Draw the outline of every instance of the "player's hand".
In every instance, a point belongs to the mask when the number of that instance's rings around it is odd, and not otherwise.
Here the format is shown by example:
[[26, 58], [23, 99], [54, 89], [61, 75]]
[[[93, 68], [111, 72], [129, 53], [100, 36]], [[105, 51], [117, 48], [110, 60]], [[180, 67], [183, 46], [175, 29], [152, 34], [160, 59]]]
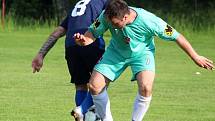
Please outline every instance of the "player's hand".
[[95, 41], [92, 40], [94, 39], [88, 38], [90, 37], [85, 37], [85, 36], [79, 33], [75, 33], [73, 37], [74, 37], [76, 44], [80, 45], [81, 46], [85, 46], [90, 44]]
[[33, 59], [32, 64], [33, 73], [38, 72], [39, 72], [43, 65], [43, 56], [40, 54], [39, 54]]
[[75, 33], [74, 36], [74, 37], [76, 44], [81, 45], [79, 46], [84, 46], [84, 44], [85, 40], [84, 35], [83, 35], [79, 33]]
[[207, 57], [202, 56], [198, 56], [194, 58], [195, 63], [199, 66], [206, 69], [210, 70], [214, 70], [214, 68], [213, 61], [206, 58]]

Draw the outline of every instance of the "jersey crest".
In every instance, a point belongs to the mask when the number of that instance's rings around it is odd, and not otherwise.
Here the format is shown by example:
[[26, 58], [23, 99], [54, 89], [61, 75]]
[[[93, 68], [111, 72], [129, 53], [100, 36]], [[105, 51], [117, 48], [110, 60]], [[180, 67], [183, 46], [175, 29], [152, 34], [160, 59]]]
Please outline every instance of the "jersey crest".
[[126, 44], [129, 44], [130, 42], [130, 38], [128, 37], [124, 37], [124, 40]]
[[99, 27], [100, 23], [98, 19], [93, 23], [93, 28], [95, 29]]
[[167, 25], [165, 29], [165, 34], [169, 36], [172, 36], [173, 33], [172, 28], [171, 26]]

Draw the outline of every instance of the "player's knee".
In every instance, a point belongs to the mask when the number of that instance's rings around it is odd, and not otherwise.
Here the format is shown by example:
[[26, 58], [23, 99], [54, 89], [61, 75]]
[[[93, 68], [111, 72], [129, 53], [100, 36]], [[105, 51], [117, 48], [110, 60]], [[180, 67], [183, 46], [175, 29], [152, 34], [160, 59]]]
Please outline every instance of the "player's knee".
[[100, 94], [100, 93], [106, 85], [105, 78], [103, 75], [97, 72], [93, 72], [89, 81], [89, 89], [91, 93], [91, 94], [96, 95]]
[[77, 91], [78, 90], [86, 90], [87, 92], [88, 88], [87, 84], [83, 84], [81, 85], [75, 85]]
[[98, 95], [100, 93], [101, 89], [99, 85], [94, 83], [89, 83], [89, 89], [91, 93], [91, 94], [96, 95]]
[[148, 85], [146, 85], [139, 88], [139, 94], [143, 96], [151, 96], [152, 94], [152, 86]]

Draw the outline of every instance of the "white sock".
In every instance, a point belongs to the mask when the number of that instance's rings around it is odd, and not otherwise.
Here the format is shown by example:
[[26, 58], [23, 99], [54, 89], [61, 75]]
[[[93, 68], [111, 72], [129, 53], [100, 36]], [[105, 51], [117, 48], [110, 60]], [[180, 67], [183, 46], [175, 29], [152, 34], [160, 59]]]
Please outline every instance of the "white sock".
[[84, 113], [83, 115], [82, 110], [80, 106], [77, 107], [73, 110], [78, 114], [80, 118], [83, 118], [84, 117]]
[[110, 105], [110, 101], [108, 96], [107, 91], [105, 88], [100, 94], [96, 95], [92, 95], [93, 100], [94, 104], [96, 107], [96, 111], [99, 115], [101, 119], [102, 117], [102, 121], [113, 121], [112, 115], [111, 114]]
[[147, 97], [142, 96], [138, 93], [135, 100], [134, 104], [132, 117], [132, 121], [142, 121], [144, 116], [148, 109], [150, 104], [151, 98], [151, 96]]

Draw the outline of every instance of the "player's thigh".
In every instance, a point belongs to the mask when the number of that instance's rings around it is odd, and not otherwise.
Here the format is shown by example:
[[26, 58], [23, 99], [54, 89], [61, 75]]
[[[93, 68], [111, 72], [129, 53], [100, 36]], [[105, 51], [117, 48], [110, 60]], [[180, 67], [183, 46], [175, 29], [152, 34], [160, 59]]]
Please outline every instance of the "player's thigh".
[[126, 68], [127, 66], [124, 58], [122, 58], [122, 56], [113, 49], [111, 48], [107, 48], [105, 52], [99, 62], [95, 65], [94, 70], [98, 71], [100, 73], [113, 82], [117, 79]]
[[109, 81], [105, 76], [98, 72], [99, 71], [94, 70], [91, 76], [89, 83], [89, 87], [92, 94], [95, 95], [99, 94], [109, 83]]
[[131, 67], [131, 68], [133, 75], [132, 80], [137, 80], [137, 76], [139, 72], [146, 71], [150, 71], [155, 72], [155, 62], [154, 53], [150, 51], [148, 51], [144, 52], [141, 56], [138, 56], [134, 58], [133, 57], [130, 63]]
[[94, 67], [99, 60], [102, 56], [105, 50], [98, 47], [96, 47], [92, 46], [92, 44], [88, 46], [87, 46], [82, 49], [80, 49], [81, 56], [84, 61], [84, 63], [87, 68], [89, 72], [92, 72]]
[[151, 96], [153, 87], [153, 83], [154, 81], [155, 75], [154, 71], [149, 70], [145, 70], [140, 72], [136, 75], [137, 80], [138, 88], [139, 93], [143, 96]]
[[87, 84], [89, 80], [90, 76], [90, 74], [86, 65], [87, 64], [84, 64], [85, 61], [79, 56], [81, 55], [78, 55], [79, 50], [78, 47], [74, 46], [72, 47], [66, 48], [66, 57], [65, 57], [67, 61], [67, 65], [71, 76], [71, 83], [75, 83], [76, 85], [80, 85]]

